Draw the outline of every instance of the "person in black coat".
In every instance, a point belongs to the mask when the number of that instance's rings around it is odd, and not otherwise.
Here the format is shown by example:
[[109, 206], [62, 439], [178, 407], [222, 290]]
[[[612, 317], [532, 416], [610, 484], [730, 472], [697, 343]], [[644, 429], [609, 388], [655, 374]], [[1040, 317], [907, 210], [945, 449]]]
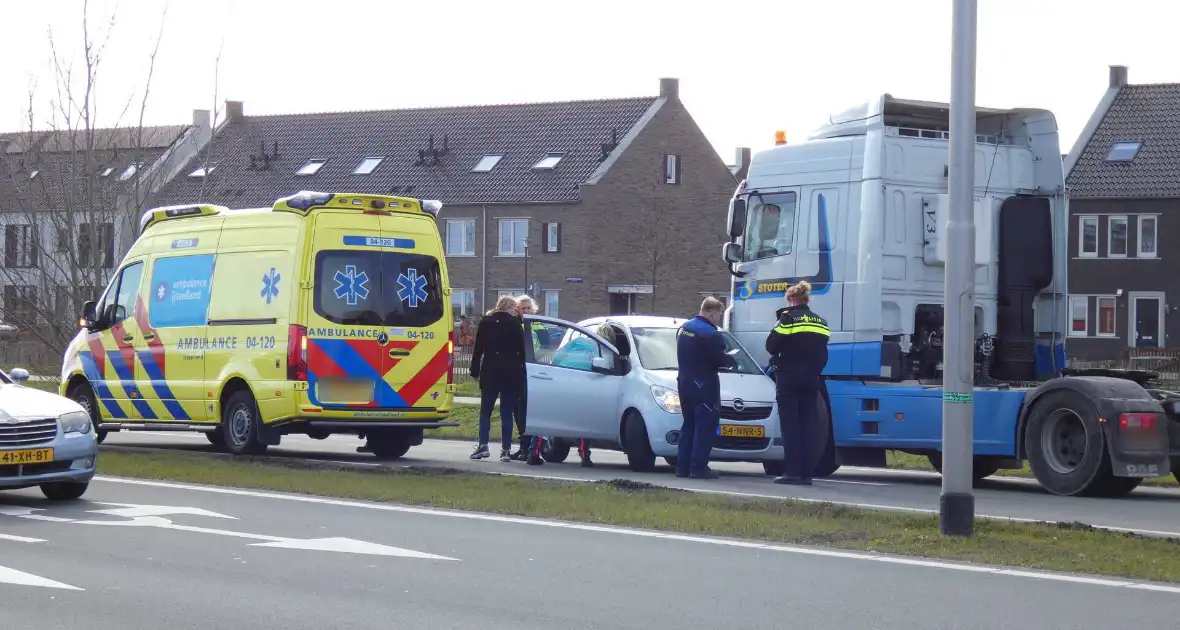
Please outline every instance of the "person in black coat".
[[778, 311], [778, 323], [766, 340], [765, 348], [770, 356], [776, 382], [776, 395], [781, 431], [786, 449], [785, 474], [775, 479], [775, 483], [795, 485], [811, 485], [815, 464], [812, 444], [818, 418], [817, 402], [823, 385], [822, 374], [828, 361], [829, 323], [810, 309], [810, 283], [802, 281], [787, 290], [788, 307]]
[[512, 442], [513, 417], [519, 408], [518, 402], [523, 390], [525, 373], [525, 361], [522, 324], [517, 312], [517, 301], [510, 297], [502, 297], [498, 301], [492, 314], [481, 319], [476, 331], [470, 369], [471, 376], [479, 382], [481, 393], [481, 406], [479, 420], [479, 442], [469, 458], [479, 460], [490, 456], [488, 445], [492, 412], [498, 397], [501, 417], [502, 439], [501, 462], [509, 462]]

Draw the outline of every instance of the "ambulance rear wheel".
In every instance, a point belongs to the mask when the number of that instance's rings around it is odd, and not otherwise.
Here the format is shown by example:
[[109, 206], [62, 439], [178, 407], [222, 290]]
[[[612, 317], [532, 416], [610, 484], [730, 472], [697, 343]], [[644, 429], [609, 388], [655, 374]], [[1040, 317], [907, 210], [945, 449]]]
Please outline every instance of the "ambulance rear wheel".
[[376, 458], [380, 459], [399, 459], [408, 453], [413, 444], [410, 436], [403, 432], [389, 432], [387, 433], [375, 433], [367, 437], [367, 444]]
[[264, 453], [268, 447], [260, 441], [261, 419], [256, 401], [248, 390], [242, 389], [232, 394], [225, 405], [222, 416], [222, 432], [225, 438], [225, 445], [228, 451], [236, 455], [255, 455]]
[[101, 414], [98, 408], [97, 401], [91, 388], [88, 384], [83, 382], [73, 387], [70, 391], [68, 397], [81, 406], [90, 416], [98, 443], [102, 443], [107, 436], [108, 432], [98, 428], [101, 421]]

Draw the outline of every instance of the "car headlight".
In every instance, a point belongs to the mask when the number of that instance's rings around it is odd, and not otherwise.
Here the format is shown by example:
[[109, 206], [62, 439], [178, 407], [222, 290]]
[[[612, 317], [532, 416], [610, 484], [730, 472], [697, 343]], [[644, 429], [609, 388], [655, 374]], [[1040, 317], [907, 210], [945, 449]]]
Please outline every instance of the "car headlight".
[[660, 408], [669, 413], [677, 414], [681, 414], [681, 405], [679, 396], [677, 391], [658, 385], [652, 385], [651, 390], [657, 404]]
[[65, 414], [59, 417], [59, 422], [62, 428], [63, 434], [74, 433], [88, 434], [92, 428], [92, 422], [89, 414], [83, 411], [78, 411]]

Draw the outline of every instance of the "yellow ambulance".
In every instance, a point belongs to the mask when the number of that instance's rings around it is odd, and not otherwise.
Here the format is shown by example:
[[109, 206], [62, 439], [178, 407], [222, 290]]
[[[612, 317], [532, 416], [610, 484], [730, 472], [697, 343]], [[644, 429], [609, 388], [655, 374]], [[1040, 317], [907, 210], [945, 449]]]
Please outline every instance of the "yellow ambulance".
[[383, 458], [398, 458], [423, 441], [424, 429], [458, 425], [448, 421], [454, 392], [453, 322], [447, 269], [436, 218], [443, 205], [437, 201], [390, 196], [303, 192], [279, 200], [271, 207], [234, 210], [203, 204], [152, 209], [142, 215], [139, 235], [100, 300], [85, 304], [80, 331], [67, 348], [63, 361], [61, 393], [89, 410], [100, 440], [110, 431], [201, 431], [214, 443], [235, 454], [260, 454], [289, 433], [320, 439], [343, 432], [367, 439], [366, 449]]

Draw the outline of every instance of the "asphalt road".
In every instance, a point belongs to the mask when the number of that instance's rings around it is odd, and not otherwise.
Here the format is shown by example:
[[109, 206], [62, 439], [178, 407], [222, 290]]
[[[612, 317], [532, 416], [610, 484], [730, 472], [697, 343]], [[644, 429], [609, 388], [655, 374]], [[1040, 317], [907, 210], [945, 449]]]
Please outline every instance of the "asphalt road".
[[922, 628], [939, 629], [1173, 627], [1180, 616], [1180, 588], [972, 567], [507, 517], [213, 489], [209, 491], [98, 479], [82, 502], [50, 505], [34, 491], [0, 493], [0, 603], [6, 626], [54, 629], [316, 628], [643, 628], [762, 628], [782, 627], [847, 629]]
[[[595, 451], [596, 468], [582, 468], [574, 452], [566, 463], [532, 467], [520, 462], [505, 464], [495, 459], [476, 461], [468, 460], [473, 445], [464, 441], [428, 440], [391, 465], [447, 466], [467, 470], [577, 479], [629, 479], [679, 488], [842, 502], [866, 507], [938, 512], [941, 477], [934, 473], [846, 467], [809, 488], [786, 487], [773, 484], [757, 463], [713, 463], [714, 467], [724, 475], [722, 479], [709, 481], [674, 478], [671, 466], [662, 465], [653, 473], [631, 473], [621, 452]], [[1095, 526], [1180, 538], [1180, 490], [1142, 487], [1127, 497], [1116, 499], [1060, 497], [1045, 492], [1033, 479], [995, 478], [984, 481], [976, 489], [976, 514], [1027, 520], [1080, 522]], [[299, 436], [286, 436], [280, 447], [271, 447], [269, 454], [378, 465], [371, 455], [355, 453], [361, 442], [356, 437], [334, 436], [322, 441]], [[110, 434], [103, 445], [115, 445], [214, 451], [203, 435], [187, 433], [127, 433]]]

